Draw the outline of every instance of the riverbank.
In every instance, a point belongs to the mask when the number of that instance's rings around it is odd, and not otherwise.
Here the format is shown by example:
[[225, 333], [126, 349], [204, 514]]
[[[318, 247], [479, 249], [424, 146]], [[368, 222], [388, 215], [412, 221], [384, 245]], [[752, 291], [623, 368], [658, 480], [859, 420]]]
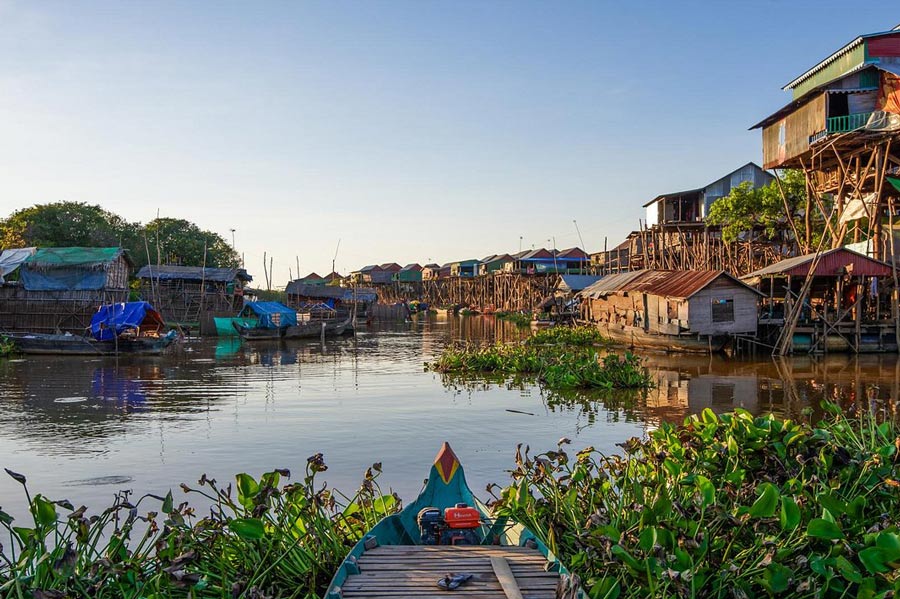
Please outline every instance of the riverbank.
[[[900, 436], [893, 405], [881, 406], [877, 416], [845, 414], [829, 403], [827, 420], [813, 424], [739, 412], [717, 416], [708, 410], [678, 426], [664, 425], [643, 440], [633, 439], [622, 444], [622, 455], [605, 456], [588, 447], [571, 455], [567, 438], [554, 450], [535, 455], [517, 451], [510, 484], [496, 488], [495, 515], [510, 516], [532, 528], [583, 580], [590, 597], [689, 597], [770, 595], [792, 597], [882, 597], [896, 587], [900, 549], [897, 508], [900, 503]], [[345, 495], [319, 484], [326, 466], [321, 453], [309, 458], [299, 481], [287, 483], [290, 472], [278, 469], [258, 478], [240, 473], [233, 483], [219, 483], [204, 475], [175, 494], [134, 496], [122, 492], [108, 509], [92, 510], [30, 494], [31, 521], [19, 522], [0, 511], [0, 524], [11, 540], [0, 563], [0, 594], [7, 596], [58, 596], [128, 597], [314, 596], [321, 591], [349, 547], [382, 516], [399, 508], [399, 499], [379, 487], [380, 464], [369, 468], [357, 493]], [[215, 508], [202, 518], [191, 505], [210, 502]], [[9, 473], [29, 493], [24, 475]]]

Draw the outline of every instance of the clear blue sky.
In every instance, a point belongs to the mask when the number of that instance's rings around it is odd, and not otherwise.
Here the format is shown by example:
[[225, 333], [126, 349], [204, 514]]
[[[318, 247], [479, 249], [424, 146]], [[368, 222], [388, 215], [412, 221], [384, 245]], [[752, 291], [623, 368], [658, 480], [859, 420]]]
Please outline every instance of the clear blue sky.
[[604, 235], [613, 246], [643, 218], [642, 204], [663, 191], [701, 186], [748, 161], [761, 161], [760, 133], [746, 128], [789, 101], [780, 86], [861, 33], [890, 29], [900, 18], [849, 9], [847, 2], [437, 2], [428, 0], [348, 2], [41, 2], [0, 0], [0, 216], [35, 203], [69, 200], [97, 203], [132, 220], [149, 221], [157, 214], [189, 219], [230, 239], [230, 228], [251, 272], [262, 280], [262, 252], [275, 256], [275, 280], [283, 285], [299, 254], [302, 271], [328, 272], [337, 239], [342, 239], [337, 265], [342, 272], [373, 262], [451, 261], [518, 249], [520, 235], [526, 247], [579, 245], [572, 219], [577, 219], [588, 251], [602, 250]]

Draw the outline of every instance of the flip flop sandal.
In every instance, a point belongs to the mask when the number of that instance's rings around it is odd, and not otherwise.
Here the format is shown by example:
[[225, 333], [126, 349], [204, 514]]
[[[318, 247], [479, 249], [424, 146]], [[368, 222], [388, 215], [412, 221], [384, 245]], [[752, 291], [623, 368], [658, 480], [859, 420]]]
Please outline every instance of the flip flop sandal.
[[469, 580], [473, 578], [473, 574], [467, 573], [453, 574], [455, 573], [449, 573], [445, 576], [437, 581], [437, 586], [445, 590], [454, 590]]

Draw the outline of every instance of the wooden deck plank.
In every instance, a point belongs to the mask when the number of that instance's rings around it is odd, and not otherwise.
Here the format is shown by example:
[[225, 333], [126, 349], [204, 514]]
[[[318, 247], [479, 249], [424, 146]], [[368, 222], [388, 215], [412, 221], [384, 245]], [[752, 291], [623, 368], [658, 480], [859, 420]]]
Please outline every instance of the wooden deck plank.
[[349, 576], [342, 587], [343, 595], [346, 599], [399, 599], [407, 596], [416, 599], [447, 599], [448, 592], [437, 587], [437, 581], [449, 572], [474, 574], [472, 579], [449, 593], [469, 599], [508, 599], [491, 563], [491, 558], [501, 557], [506, 560], [524, 599], [554, 599], [559, 577], [557, 573], [545, 571], [547, 560], [535, 549], [520, 547], [478, 546], [382, 546], [368, 551], [359, 558], [360, 574]]

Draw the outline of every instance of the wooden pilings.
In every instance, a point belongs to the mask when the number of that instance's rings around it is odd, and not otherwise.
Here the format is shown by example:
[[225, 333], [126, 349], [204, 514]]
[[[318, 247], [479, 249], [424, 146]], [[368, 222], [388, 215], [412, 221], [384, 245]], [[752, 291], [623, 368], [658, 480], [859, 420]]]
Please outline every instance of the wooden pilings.
[[465, 306], [484, 311], [532, 311], [548, 296], [552, 294], [559, 280], [559, 274], [545, 274], [531, 275], [512, 273], [494, 273], [476, 277], [450, 277], [420, 282], [395, 282], [377, 287], [379, 302], [388, 304], [400, 301], [421, 300], [433, 306]]

